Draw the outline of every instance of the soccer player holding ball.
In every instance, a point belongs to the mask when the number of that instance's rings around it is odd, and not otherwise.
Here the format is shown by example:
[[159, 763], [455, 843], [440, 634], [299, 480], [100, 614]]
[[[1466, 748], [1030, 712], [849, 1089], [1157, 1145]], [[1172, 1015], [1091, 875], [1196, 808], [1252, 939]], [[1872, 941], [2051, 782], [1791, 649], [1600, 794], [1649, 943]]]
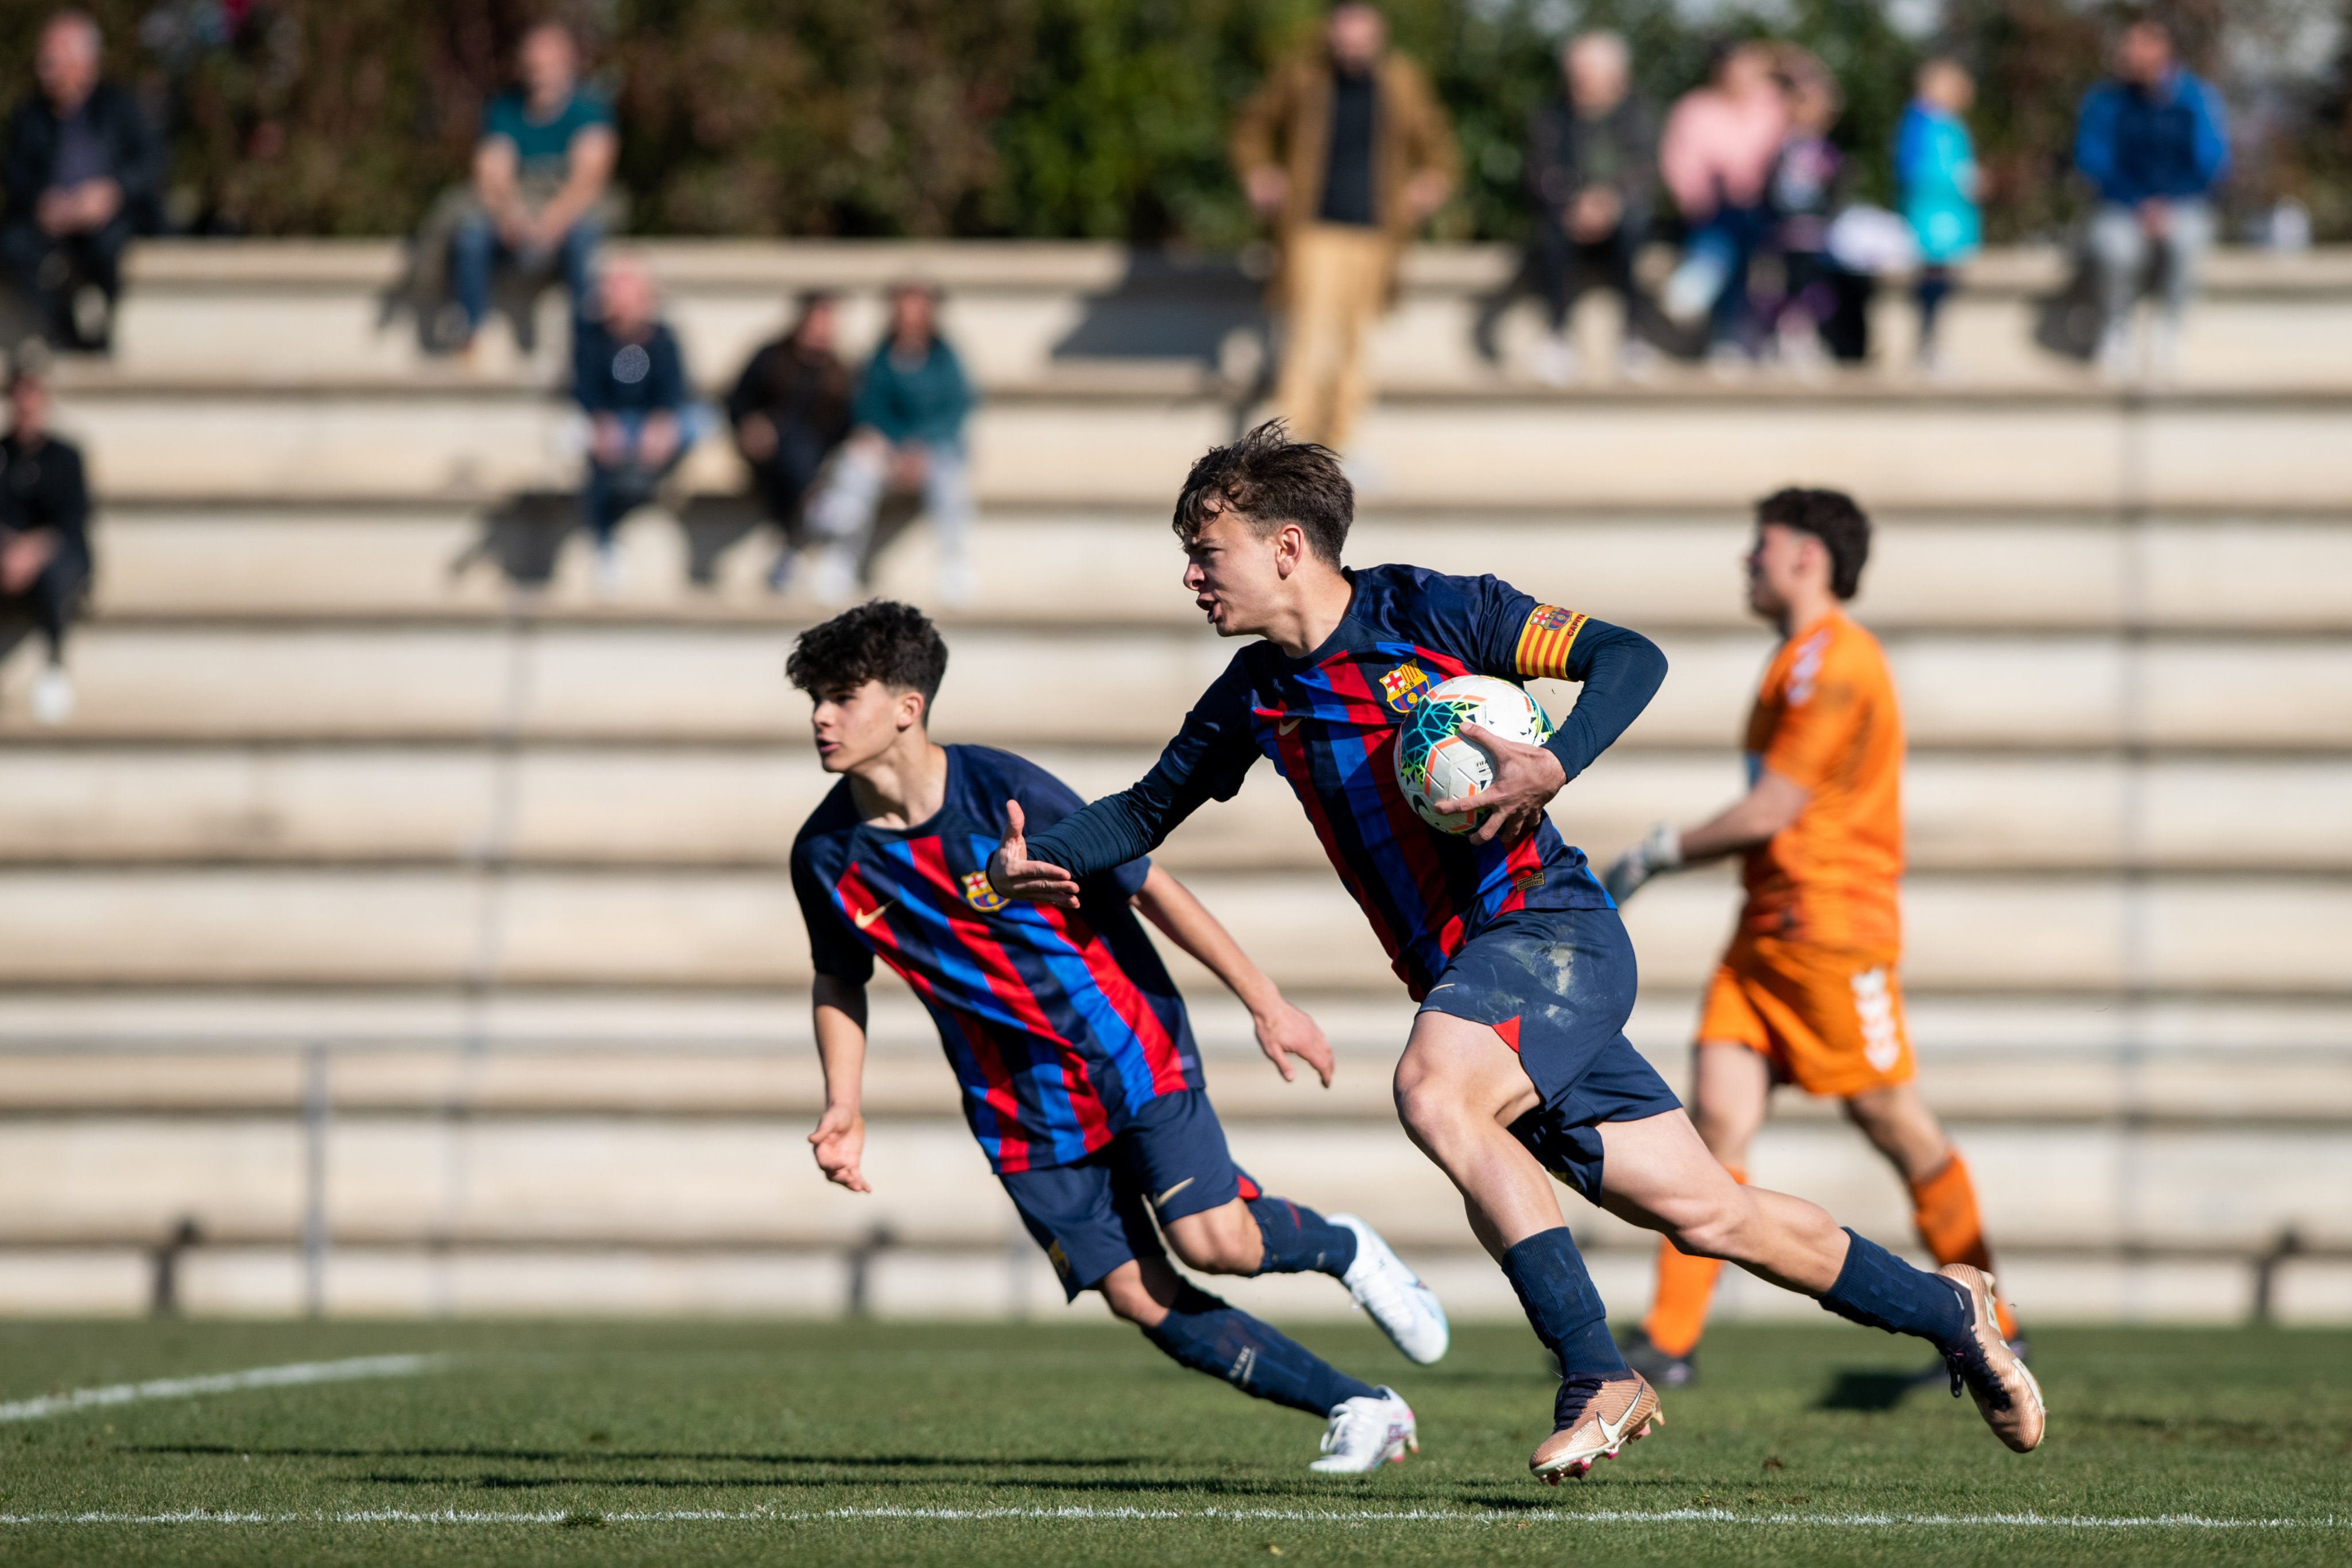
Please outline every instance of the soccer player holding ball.
[[[1276, 761], [1420, 1008], [1395, 1074], [1395, 1096], [1406, 1132], [1463, 1193], [1472, 1230], [1498, 1262], [1562, 1372], [1551, 1433], [1530, 1456], [1530, 1471], [1549, 1482], [1580, 1474], [1652, 1427], [1659, 1396], [1611, 1340], [1602, 1303], [1560, 1215], [1551, 1177], [1697, 1255], [1728, 1260], [1854, 1321], [1929, 1340], [2005, 1444], [2023, 1451], [2040, 1443], [2044, 1418], [2038, 1388], [1997, 1333], [1988, 1281], [1966, 1265], [1927, 1274], [1847, 1229], [1810, 1202], [1735, 1183], [1701, 1140], [1670, 1090], [1623, 1038], [1636, 988], [1634, 957], [1612, 899], [1545, 816], [1545, 806], [1632, 723], [1664, 677], [1664, 658], [1641, 635], [1541, 602], [1491, 577], [1456, 578], [1398, 565], [1349, 570], [1340, 564], [1354, 497], [1329, 450], [1288, 441], [1276, 423], [1206, 454], [1190, 472], [1173, 514], [1196, 602], [1220, 635], [1255, 638], [1203, 696], [1146, 779], [1032, 835], [1017, 810], [987, 870], [995, 892], [1065, 910], [1083, 908], [1087, 882], [1147, 852], [1206, 800], [1231, 799], [1261, 755]], [[1473, 796], [1428, 802], [1439, 818], [1478, 813], [1471, 831], [1450, 833], [1416, 812], [1397, 764], [1401, 731], [1433, 688], [1462, 675], [1567, 678], [1584, 684], [1577, 706], [1543, 744], [1517, 743], [1479, 724], [1458, 729], [1491, 758], [1491, 782]]]
[[[1990, 1278], [1991, 1265], [1968, 1166], [1919, 1095], [1896, 968], [1900, 954], [1898, 885], [1904, 864], [1900, 778], [1906, 739], [1892, 678], [1879, 643], [1841, 609], [1857, 591], [1869, 549], [1871, 523], [1848, 496], [1832, 490], [1786, 489], [1761, 501], [1748, 564], [1750, 609], [1774, 622], [1784, 639], [1766, 672], [1746, 729], [1749, 791], [1716, 818], [1685, 831], [1663, 823], [1612, 864], [1605, 881], [1620, 903], [1658, 873], [1738, 853], [1747, 895], [1737, 933], [1707, 989], [1695, 1050], [1693, 1119], [1709, 1150], [1738, 1182], [1776, 1082], [1843, 1101], [1849, 1116], [1906, 1181], [1919, 1236], [1939, 1264], [1967, 1264]], [[1660, 1385], [1687, 1384], [1720, 1262], [1684, 1252], [1662, 1241], [1654, 1309], [1626, 1347], [1628, 1360]], [[2009, 1306], [1994, 1301], [2000, 1333], [2021, 1355], [2023, 1345]]]
[[1286, 1000], [1186, 888], [1139, 855], [1108, 862], [1075, 883], [1066, 907], [1013, 903], [991, 887], [984, 863], [1010, 826], [1055, 823], [1081, 804], [1067, 786], [1030, 762], [992, 747], [933, 744], [926, 726], [949, 656], [936, 628], [911, 606], [875, 601], [806, 632], [793, 646], [786, 674], [814, 699], [813, 727], [821, 766], [843, 779], [796, 837], [790, 863], [814, 957], [814, 1022], [826, 1083], [826, 1108], [809, 1142], [829, 1181], [866, 1193], [860, 1098], [868, 984], [877, 955], [908, 982], [937, 1022], [973, 1135], [1072, 1299], [1091, 1289], [1177, 1362], [1328, 1421], [1317, 1471], [1361, 1474], [1418, 1448], [1413, 1414], [1402, 1397], [1342, 1374], [1276, 1330], [1187, 1282], [1168, 1261], [1160, 1234], [1186, 1265], [1207, 1273], [1322, 1272], [1335, 1277], [1410, 1359], [1426, 1364], [1445, 1354], [1449, 1327], [1436, 1299], [1365, 1222], [1266, 1196], [1234, 1162], [1208, 1095], [1184, 1004], [1135, 915], [1139, 910], [1249, 1006], [1262, 1049], [1288, 1081], [1296, 1056], [1329, 1085], [1333, 1054], [1315, 1021]]

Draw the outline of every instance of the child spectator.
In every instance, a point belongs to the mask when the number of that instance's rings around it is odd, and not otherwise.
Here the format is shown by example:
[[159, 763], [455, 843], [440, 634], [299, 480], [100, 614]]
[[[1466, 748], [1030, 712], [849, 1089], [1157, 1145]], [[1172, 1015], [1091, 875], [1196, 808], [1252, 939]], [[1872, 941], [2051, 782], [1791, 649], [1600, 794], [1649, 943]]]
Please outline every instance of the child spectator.
[[10, 377], [7, 390], [12, 419], [10, 432], [0, 442], [0, 615], [31, 618], [47, 642], [47, 660], [32, 693], [36, 721], [53, 726], [70, 717], [75, 695], [62, 659], [67, 632], [81, 604], [92, 570], [87, 528], [89, 502], [82, 460], [75, 446], [48, 434], [49, 395], [44, 378], [29, 367], [18, 367]]
[[18, 104], [9, 120], [7, 149], [0, 172], [8, 214], [0, 228], [0, 253], [18, 286], [31, 296], [53, 346], [104, 351], [108, 345], [122, 255], [134, 233], [152, 226], [165, 168], [161, 145], [130, 91], [100, 79], [101, 38], [95, 20], [79, 10], [52, 16], [40, 34], [35, 62], [38, 89]]
[[975, 588], [968, 544], [972, 505], [962, 428], [976, 399], [957, 355], [937, 330], [938, 291], [926, 284], [900, 283], [891, 292], [889, 331], [869, 362], [853, 408], [854, 430], [835, 459], [827, 485], [807, 507], [810, 530], [826, 542], [811, 586], [822, 603], [845, 604], [859, 591], [877, 506], [885, 490], [920, 491], [940, 545], [940, 597], [950, 605], [969, 602]]
[[848, 373], [835, 350], [839, 299], [829, 292], [813, 291], [801, 295], [793, 324], [785, 335], [761, 347], [746, 364], [727, 401], [727, 415], [765, 512], [783, 534], [783, 546], [768, 577], [771, 589], [779, 592], [787, 589], [803, 537], [802, 502], [824, 461], [850, 430], [852, 388]]
[[1836, 82], [1816, 57], [1790, 46], [1780, 50], [1780, 75], [1785, 83], [1788, 121], [1767, 188], [1773, 237], [1784, 266], [1784, 289], [1774, 317], [1781, 352], [1801, 365], [1819, 360], [1822, 329], [1838, 308], [1838, 278], [1827, 247], [1829, 229], [1839, 202], [1839, 184], [1844, 159], [1829, 137], [1843, 106]]
[[598, 591], [608, 597], [619, 590], [620, 570], [613, 536], [625, 514], [652, 499], [657, 485], [676, 467], [702, 432], [707, 411], [695, 407], [677, 338], [658, 318], [656, 287], [644, 263], [633, 256], [617, 256], [607, 265], [594, 292], [600, 313], [581, 325], [575, 340], [574, 398], [589, 418], [588, 463], [583, 498], [584, 518], [595, 545]]
[[1932, 374], [1941, 370], [1937, 331], [1939, 309], [1953, 288], [1955, 268], [1973, 256], [1980, 245], [1980, 220], [1977, 202], [1980, 177], [1965, 117], [1974, 99], [1975, 85], [1968, 71], [1955, 59], [1941, 57], [1927, 60], [1918, 72], [1916, 95], [1900, 122], [1895, 148], [1895, 173], [1902, 207], [1917, 244], [1918, 363]]

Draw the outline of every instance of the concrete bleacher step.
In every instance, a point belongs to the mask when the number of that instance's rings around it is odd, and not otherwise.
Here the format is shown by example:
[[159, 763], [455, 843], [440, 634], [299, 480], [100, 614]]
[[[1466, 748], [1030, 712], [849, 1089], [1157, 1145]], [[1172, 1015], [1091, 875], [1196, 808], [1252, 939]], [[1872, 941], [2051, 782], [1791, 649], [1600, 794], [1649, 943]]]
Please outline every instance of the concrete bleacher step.
[[[2352, 392], [2170, 392], [2133, 398], [2098, 391], [2022, 393], [1736, 388], [1539, 395], [1506, 390], [1389, 395], [1369, 415], [1356, 444], [1372, 465], [1365, 488], [1384, 504], [1440, 507], [1600, 506], [1737, 507], [1791, 481], [1838, 484], [1884, 507], [2092, 507], [2336, 508], [2352, 484], [2352, 454], [2339, 439]], [[236, 381], [187, 389], [119, 379], [63, 389], [58, 423], [91, 448], [95, 481], [106, 496], [135, 500], [483, 500], [577, 483], [578, 417], [552, 396], [527, 390], [461, 385], [273, 389]], [[1224, 400], [1043, 382], [1000, 392], [975, 414], [968, 433], [982, 503], [1165, 507], [1192, 460], [1253, 416]], [[721, 441], [690, 455], [678, 482], [698, 491], [739, 488], [740, 467]]]
[[[11, 810], [0, 818], [0, 863], [284, 862], [782, 866], [798, 826], [836, 783], [799, 744], [752, 747], [32, 745], [20, 744], [8, 763]], [[2081, 870], [2122, 865], [2179, 870], [2352, 871], [2352, 758], [1976, 754], [1926, 751], [1912, 756], [1905, 779], [1909, 862], [1915, 870]], [[1660, 820], [1697, 821], [1738, 793], [1741, 771], [1728, 751], [1639, 751], [1606, 757], [1558, 800], [1553, 813], [1563, 834], [1603, 861]], [[1205, 809], [1181, 826], [1160, 857], [1176, 870], [1292, 869], [1319, 873], [1326, 862], [1289, 790], [1270, 768], [1256, 768], [1235, 802]], [[1089, 800], [1128, 787], [1154, 762], [1150, 749], [1054, 747], [1027, 753]]]
[[[691, 367], [707, 384], [721, 385], [756, 344], [780, 329], [795, 291], [823, 286], [846, 294], [845, 341], [861, 350], [881, 328], [880, 289], [895, 277], [927, 276], [948, 287], [947, 326], [976, 373], [990, 382], [1030, 379], [1071, 361], [1151, 358], [1207, 371], [1254, 363], [1265, 326], [1257, 285], [1227, 262], [1131, 255], [1112, 245], [1032, 243], [688, 242], [642, 246], [664, 287]], [[447, 368], [418, 352], [413, 321], [384, 310], [384, 293], [403, 268], [398, 246], [382, 242], [150, 243], [133, 250], [116, 338], [119, 363], [151, 377], [212, 375], [231, 357], [257, 375], [409, 379]], [[2212, 259], [2206, 291], [2181, 340], [2178, 377], [2193, 386], [2340, 387], [2352, 382], [2352, 258], [2337, 249], [2290, 256], [2225, 249]], [[1383, 382], [1459, 385], [1526, 379], [1538, 329], [1529, 306], [1505, 321], [1501, 366], [1479, 359], [1470, 340], [1480, 301], [1510, 276], [1517, 257], [1505, 246], [1420, 246], [1406, 256], [1398, 306], [1375, 332], [1370, 355]], [[1968, 383], [2031, 388], [2081, 383], [2084, 370], [2032, 347], [2033, 301], [2063, 282], [2063, 260], [2053, 249], [1991, 252], [1971, 266], [1943, 319], [1944, 374]], [[538, 311], [539, 350], [521, 357], [494, 326], [478, 369], [505, 379], [552, 381], [562, 370], [564, 306], [551, 292]], [[1909, 371], [1912, 313], [1901, 289], [1887, 288], [1874, 315], [1880, 362], [1894, 375]], [[1612, 303], [1593, 299], [1578, 328], [1594, 373], [1606, 377], [1619, 324]]]
[[[746, 507], [698, 498], [678, 517], [649, 509], [622, 530], [627, 581], [616, 601], [597, 598], [572, 506], [551, 495], [527, 511], [509, 507], [204, 508], [110, 505], [98, 529], [105, 564], [96, 602], [108, 620], [364, 616], [473, 619], [512, 613], [522, 581], [533, 613], [607, 618], [806, 620], [821, 613], [802, 596], [773, 596], [764, 586], [777, 536]], [[1905, 514], [1880, 509], [1858, 617], [1876, 628], [2094, 629], [2126, 623], [2167, 630], [2352, 631], [2352, 517], [2159, 516], [2130, 523], [2112, 515]], [[1633, 626], [1749, 628], [1738, 562], [1750, 531], [1744, 509], [1699, 514], [1579, 513], [1569, 497], [1556, 511], [1522, 514], [1409, 513], [1368, 503], [1349, 537], [1351, 562], [1405, 560], [1451, 573], [1494, 573], [1531, 591]], [[1179, 580], [1182, 559], [1163, 511], [1012, 512], [985, 514], [975, 531], [981, 596], [958, 620], [1192, 625], [1199, 617]], [[877, 588], [929, 601], [933, 553], [928, 528], [917, 528], [880, 555]]]
[[[773, 871], [363, 870], [296, 866], [245, 869], [48, 869], [0, 871], [0, 979], [27, 985], [534, 985], [722, 987], [806, 983], [803, 925], [787, 880]], [[1906, 885], [1906, 978], [1927, 988], [2105, 991], [2137, 983], [2158, 991], [2338, 995], [2352, 989], [2352, 953], [2339, 938], [2352, 918], [2352, 881], [2294, 875], [1935, 874], [1915, 875]], [[1395, 983], [1361, 915], [1327, 874], [1213, 873], [1186, 879], [1270, 974], [1287, 987], [1385, 991]], [[1626, 916], [1644, 965], [1664, 976], [1704, 975], [1729, 927], [1737, 891], [1725, 874], [1694, 873], [1646, 890]], [[1214, 985], [1185, 959], [1172, 961], [1188, 984]]]
[[[296, 626], [93, 623], [76, 642], [77, 712], [58, 736], [130, 739], [450, 739], [500, 736], [617, 741], [782, 741], [804, 733], [806, 701], [782, 680], [789, 629], [771, 624], [341, 624], [327, 621]], [[1888, 632], [1885, 643], [1915, 745], [2013, 749], [2109, 746], [2326, 751], [2352, 745], [2352, 639], [2310, 635]], [[1234, 655], [1235, 648], [1201, 632], [1142, 626], [1103, 636], [1076, 627], [961, 626], [937, 712], [944, 739], [1159, 746]], [[1719, 747], [1735, 737], [1771, 641], [1762, 631], [1660, 634], [1673, 673], [1626, 738], [1631, 746]], [[37, 664], [27, 656], [0, 671], [0, 712], [21, 729]], [[1536, 683], [1555, 713], [1573, 702], [1568, 686]]]

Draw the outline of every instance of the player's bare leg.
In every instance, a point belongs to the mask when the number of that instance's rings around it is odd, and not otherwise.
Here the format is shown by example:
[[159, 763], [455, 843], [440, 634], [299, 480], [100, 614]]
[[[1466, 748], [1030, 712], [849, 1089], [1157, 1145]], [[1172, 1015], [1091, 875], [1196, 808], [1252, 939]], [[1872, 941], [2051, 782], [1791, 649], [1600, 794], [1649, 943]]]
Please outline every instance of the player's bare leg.
[[[1847, 1116], [1901, 1175], [1913, 1199], [1915, 1223], [1922, 1240], [1939, 1264], [1964, 1263], [1990, 1276], [1993, 1270], [1971, 1176], [1964, 1160], [1912, 1081], [1864, 1091], [1844, 1100]], [[2021, 1356], [2024, 1340], [2012, 1310], [1997, 1298], [1994, 1307], [2002, 1336]]]
[[[1651, 1312], [1622, 1344], [1627, 1362], [1661, 1387], [1684, 1387], [1696, 1379], [1695, 1354], [1722, 1264], [1718, 1260], [1685, 1253], [1662, 1238], [1656, 1260], [1656, 1281]], [[1767, 1115], [1771, 1084], [1769, 1064], [1763, 1056], [1742, 1043], [1702, 1040], [1693, 1051], [1693, 1091], [1687, 1110], [1704, 1145], [1737, 1182], [1746, 1182], [1749, 1149]]]
[[1644, 1379], [1626, 1366], [1608, 1333], [1604, 1309], [1560, 1215], [1549, 1174], [1507, 1128], [1538, 1103], [1538, 1092], [1514, 1054], [1491, 1027], [1427, 1010], [1418, 1016], [1394, 1079], [1399, 1113], [1408, 1133], [1462, 1192], [1471, 1228], [1509, 1278], [1538, 1335], [1559, 1361], [1563, 1380], [1555, 1402], [1555, 1429], [1529, 1459], [1531, 1472], [1550, 1484], [1584, 1473], [1662, 1422], [1656, 1394]]

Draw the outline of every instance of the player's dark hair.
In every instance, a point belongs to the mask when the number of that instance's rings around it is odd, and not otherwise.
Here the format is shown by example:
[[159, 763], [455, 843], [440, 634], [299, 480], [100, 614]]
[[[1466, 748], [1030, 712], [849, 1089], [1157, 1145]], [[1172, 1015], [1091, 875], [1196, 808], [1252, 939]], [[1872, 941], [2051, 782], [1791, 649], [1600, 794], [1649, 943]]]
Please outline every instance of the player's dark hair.
[[934, 625], [919, 610], [901, 602], [879, 599], [856, 606], [800, 634], [786, 661], [786, 675], [793, 685], [818, 698], [848, 693], [873, 679], [892, 689], [921, 694], [928, 716], [947, 667], [948, 649]]
[[1856, 592], [1869, 553], [1872, 528], [1869, 518], [1849, 496], [1834, 490], [1790, 487], [1759, 501], [1756, 514], [1759, 524], [1778, 524], [1813, 535], [1824, 543], [1831, 559], [1831, 588], [1839, 600], [1851, 600]]
[[1353, 515], [1354, 493], [1335, 453], [1320, 444], [1291, 441], [1283, 420], [1263, 423], [1233, 443], [1213, 448], [1192, 465], [1174, 508], [1173, 529], [1189, 543], [1216, 517], [1229, 511], [1240, 514], [1260, 538], [1270, 535], [1284, 523], [1297, 523], [1316, 558], [1339, 568]]

